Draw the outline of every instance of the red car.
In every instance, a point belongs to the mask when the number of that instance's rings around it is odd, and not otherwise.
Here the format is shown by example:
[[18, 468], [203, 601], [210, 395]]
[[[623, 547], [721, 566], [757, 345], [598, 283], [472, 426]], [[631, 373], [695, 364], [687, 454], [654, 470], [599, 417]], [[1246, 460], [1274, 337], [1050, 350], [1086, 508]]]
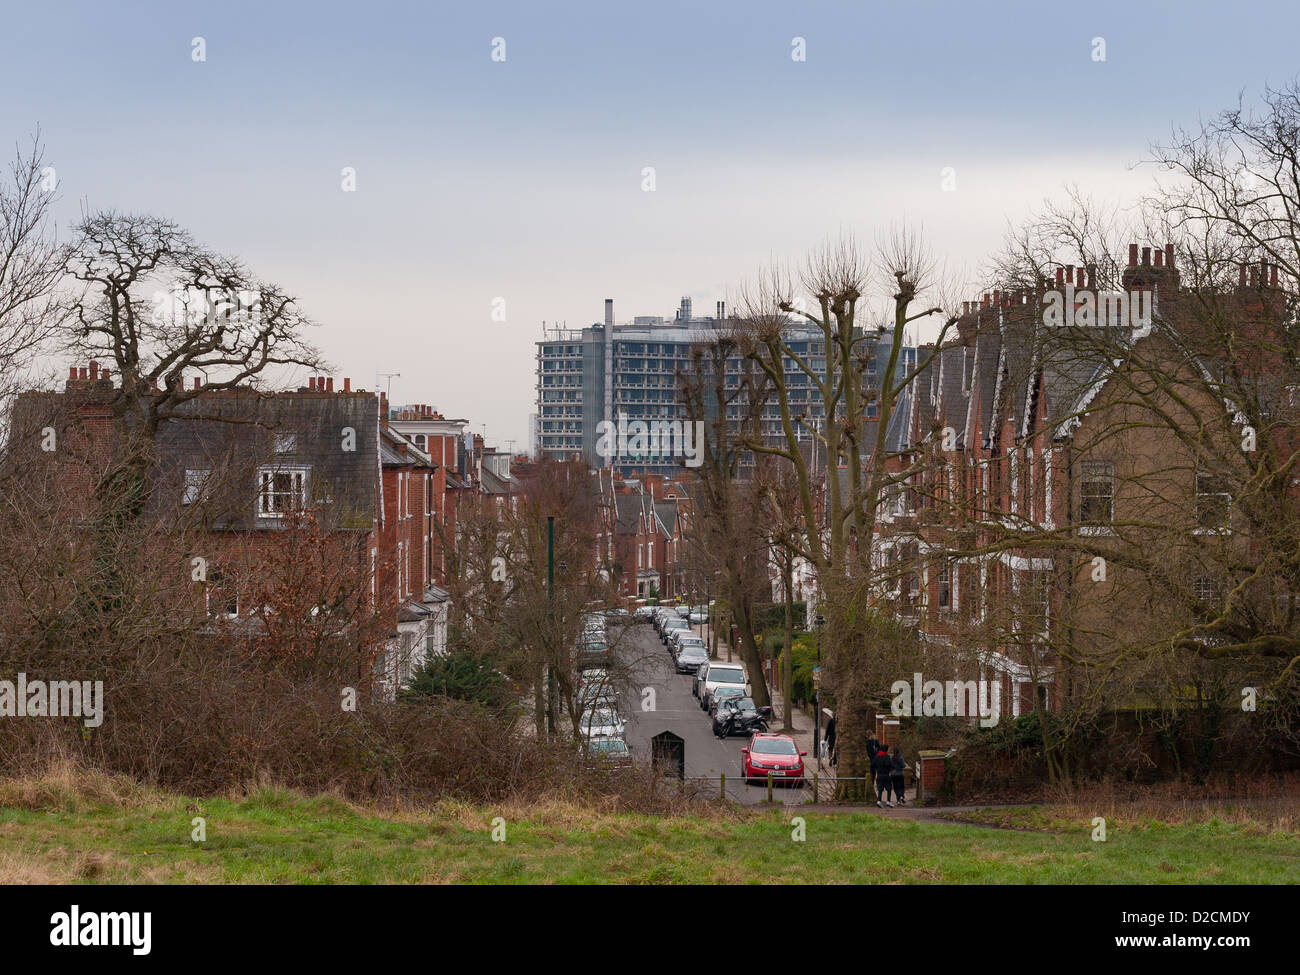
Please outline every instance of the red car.
[[780, 734], [756, 734], [751, 737], [748, 747], [742, 750], [745, 777], [747, 784], [765, 784], [770, 771], [774, 784], [786, 782], [803, 787], [805, 772], [803, 758], [808, 753], [799, 751], [791, 736]]

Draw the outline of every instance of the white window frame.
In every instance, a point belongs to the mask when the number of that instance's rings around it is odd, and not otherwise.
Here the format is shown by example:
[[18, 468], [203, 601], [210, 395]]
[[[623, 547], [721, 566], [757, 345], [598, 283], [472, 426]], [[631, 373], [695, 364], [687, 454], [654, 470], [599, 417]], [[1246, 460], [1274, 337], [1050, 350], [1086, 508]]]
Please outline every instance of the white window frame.
[[[259, 468], [257, 472], [257, 486], [256, 501], [258, 518], [271, 519], [283, 518], [291, 509], [281, 510], [267, 510], [264, 503], [268, 496], [266, 479], [270, 476], [272, 489], [268, 497], [273, 498], [284, 495], [296, 496], [300, 507], [305, 507], [309, 496], [311, 467], [306, 466], [268, 465]], [[288, 475], [292, 480], [288, 491], [278, 491], [274, 489], [274, 478], [281, 475]]]
[[203, 489], [211, 473], [210, 469], [186, 469], [184, 473], [184, 486], [181, 503], [186, 506], [199, 503], [202, 496]]

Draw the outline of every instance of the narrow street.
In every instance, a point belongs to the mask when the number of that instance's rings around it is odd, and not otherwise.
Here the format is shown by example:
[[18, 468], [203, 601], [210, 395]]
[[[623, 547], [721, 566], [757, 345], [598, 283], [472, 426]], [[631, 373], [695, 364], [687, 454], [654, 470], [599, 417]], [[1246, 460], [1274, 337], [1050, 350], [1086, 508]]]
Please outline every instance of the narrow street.
[[[623, 702], [626, 724], [626, 739], [638, 764], [650, 762], [652, 737], [664, 731], [670, 731], [684, 739], [687, 780], [717, 791], [720, 786], [720, 776], [726, 775], [726, 791], [729, 797], [746, 805], [766, 800], [766, 785], [747, 786], [743, 780], [741, 751], [749, 739], [738, 736], [724, 741], [713, 736], [710, 719], [692, 692], [693, 676], [676, 674], [672, 658], [651, 625], [638, 623], [630, 626], [621, 642], [621, 655], [630, 673], [633, 688], [654, 688], [654, 710], [642, 710], [643, 693]], [[811, 789], [779, 786], [774, 789], [774, 799], [785, 805], [801, 805], [810, 799]]]

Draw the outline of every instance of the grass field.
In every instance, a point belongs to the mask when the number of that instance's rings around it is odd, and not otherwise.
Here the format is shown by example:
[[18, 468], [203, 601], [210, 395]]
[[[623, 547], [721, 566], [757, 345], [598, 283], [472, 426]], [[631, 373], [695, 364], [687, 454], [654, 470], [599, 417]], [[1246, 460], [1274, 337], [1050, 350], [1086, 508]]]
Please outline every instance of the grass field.
[[[728, 812], [673, 819], [608, 813], [557, 803], [522, 809], [487, 809], [446, 803], [427, 810], [371, 811], [332, 797], [309, 798], [266, 788], [241, 799], [187, 800], [96, 776], [68, 774], [0, 782], [0, 883], [736, 883], [769, 882], [846, 883], [1300, 883], [1300, 838], [1286, 819], [1240, 815], [1227, 819], [1208, 813], [1172, 823], [1114, 812], [1104, 843], [1091, 840], [1092, 823], [1064, 807], [974, 814], [1013, 828], [909, 822], [867, 814], [822, 814], [806, 811]], [[806, 839], [793, 840], [792, 815], [805, 818]], [[191, 839], [196, 815], [206, 819], [206, 840]], [[494, 818], [504, 820], [505, 841], [492, 840]]]

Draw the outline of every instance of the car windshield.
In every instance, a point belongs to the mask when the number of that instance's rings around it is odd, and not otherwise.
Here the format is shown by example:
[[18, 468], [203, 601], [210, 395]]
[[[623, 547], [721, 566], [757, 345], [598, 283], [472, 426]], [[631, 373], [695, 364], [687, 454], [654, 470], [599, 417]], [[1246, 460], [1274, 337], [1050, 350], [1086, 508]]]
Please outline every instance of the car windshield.
[[723, 687], [718, 689], [714, 693], [716, 698], [721, 701], [733, 698], [737, 698], [744, 695], [743, 689], [735, 687]]
[[707, 659], [707, 653], [702, 646], [695, 646], [691, 645], [684, 648], [681, 655], [683, 658], [700, 659]]
[[741, 710], [754, 710], [755, 706], [752, 698], [746, 697], [739, 697], [731, 699], [727, 702], [729, 706]]
[[584, 723], [590, 726], [612, 725], [616, 723], [616, 717], [613, 712], [607, 709], [597, 709], [584, 716]]
[[745, 681], [744, 672], [740, 668], [720, 667], [710, 668], [708, 676], [709, 680], [718, 683], [743, 684]]
[[616, 739], [595, 739], [590, 744], [592, 749], [599, 752], [617, 754], [625, 754], [628, 750], [626, 745], [622, 740]]
[[751, 749], [752, 753], [789, 756], [797, 753], [794, 743], [787, 739], [755, 739]]

